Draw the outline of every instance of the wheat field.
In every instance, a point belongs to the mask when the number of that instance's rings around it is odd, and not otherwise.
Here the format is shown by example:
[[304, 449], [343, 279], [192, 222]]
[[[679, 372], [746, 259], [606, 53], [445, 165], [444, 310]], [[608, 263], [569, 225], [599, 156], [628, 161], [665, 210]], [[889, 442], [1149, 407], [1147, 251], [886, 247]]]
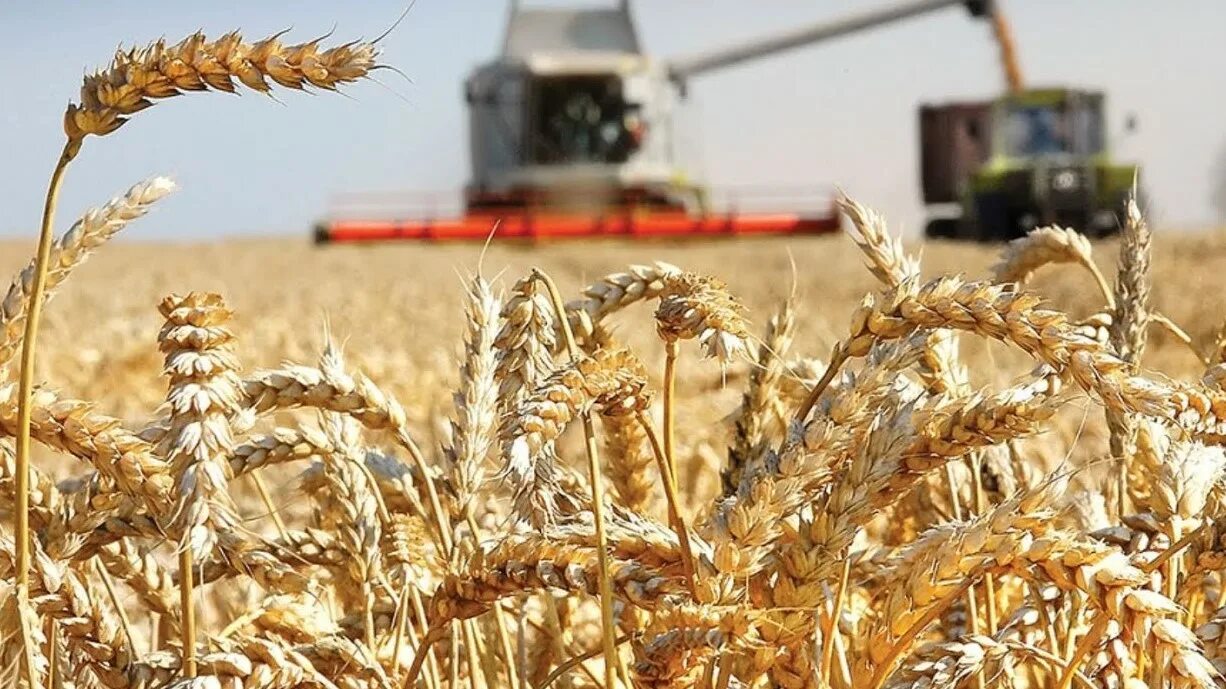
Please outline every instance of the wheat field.
[[[506, 245], [395, 243], [367, 246], [315, 246], [303, 238], [249, 239], [194, 243], [113, 243], [78, 269], [49, 307], [38, 379], [75, 396], [96, 401], [111, 414], [140, 421], [165, 395], [161, 358], [154, 345], [161, 319], [155, 306], [167, 294], [194, 291], [220, 292], [234, 310], [240, 357], [248, 367], [273, 367], [284, 359], [302, 361], [318, 356], [325, 319], [345, 345], [348, 359], [392, 391], [416, 414], [445, 411], [458, 373], [466, 277], [479, 270], [506, 289], [534, 266], [545, 270], [558, 282], [568, 300], [599, 277], [658, 259], [694, 272], [721, 277], [745, 304], [758, 327], [793, 289], [799, 305], [798, 336], [806, 355], [824, 357], [845, 326], [844, 321], [863, 296], [879, 288], [855, 245], [842, 235], [681, 243], [604, 241]], [[1226, 233], [1159, 233], [1154, 247], [1152, 304], [1184, 327], [1202, 349], [1211, 349], [1226, 312]], [[961, 274], [973, 279], [989, 277], [1002, 247], [995, 245], [914, 241], [906, 249], [922, 257], [923, 277]], [[1030, 287], [1076, 319], [1101, 310], [1103, 301], [1088, 273], [1058, 266], [1038, 271]], [[977, 384], [1000, 383], [1026, 371], [1025, 358], [1004, 347], [967, 339], [963, 355]], [[1180, 343], [1160, 330], [1151, 337], [1144, 364], [1175, 376], [1199, 376], [1198, 360]], [[663, 361], [652, 328], [627, 316], [612, 322], [647, 361]], [[0, 241], [0, 275], [15, 275], [34, 253], [31, 242]], [[1113, 270], [1119, 242], [1105, 241], [1094, 244], [1094, 259], [1108, 275]], [[705, 383], [719, 381], [719, 370], [697, 365], [690, 373]], [[989, 355], [1001, 357], [1013, 367], [992, 372]], [[733, 374], [743, 374], [748, 366], [733, 365]], [[145, 222], [157, 226], [156, 213]]]
[[317, 248], [289, 239], [178, 245], [109, 243], [130, 222], [152, 223], [175, 183], [151, 177], [69, 223], [53, 218], [61, 175], [85, 146], [117, 145], [158, 100], [193, 91], [339, 90], [377, 70], [378, 45], [248, 40], [236, 33], [130, 48], [85, 81], [65, 116], [65, 146], [49, 190], [38, 244], [4, 243], [0, 266], [15, 276], [0, 305], [0, 672], [5, 686], [140, 689], [616, 687], [948, 688], [1011, 687], [1226, 687], [1226, 602], [1223, 598], [1226, 372], [1221, 235], [1154, 234], [1136, 204], [1121, 209], [1122, 238], [1098, 245], [1063, 227], [1041, 228], [1005, 247], [900, 243], [886, 221], [856, 200], [841, 198], [847, 236], [696, 244], [410, 245]]

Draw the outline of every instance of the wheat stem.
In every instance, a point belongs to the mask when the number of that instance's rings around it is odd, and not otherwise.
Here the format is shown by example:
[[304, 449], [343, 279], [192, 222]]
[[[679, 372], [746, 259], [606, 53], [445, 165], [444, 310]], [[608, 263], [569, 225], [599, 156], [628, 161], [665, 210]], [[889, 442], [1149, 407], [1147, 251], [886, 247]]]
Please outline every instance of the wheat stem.
[[724, 654], [719, 658], [718, 667], [718, 677], [716, 683], [715, 689], [728, 689], [732, 677], [731, 664], [734, 656], [731, 654]]
[[[508, 685], [512, 687], [520, 686], [515, 663], [513, 649], [508, 631], [507, 619], [501, 606], [494, 606], [495, 623], [501, 653], [504, 659], [508, 675]], [[471, 503], [466, 511], [466, 520], [475, 540], [480, 541], [480, 529], [473, 514]]]
[[[584, 411], [582, 418], [588, 462], [588, 471], [592, 497], [592, 508], [595, 525], [599, 570], [599, 586], [601, 610], [602, 642], [604, 653], [605, 686], [610, 689], [614, 687], [618, 665], [620, 661], [615, 642], [615, 624], [613, 610], [613, 598], [609, 567], [609, 557], [603, 505], [603, 475], [599, 467], [597, 442], [590, 411]], [[548, 275], [538, 268], [534, 268], [531, 275], [546, 287], [562, 330], [568, 355], [572, 362], [578, 361], [581, 355], [568, 319], [562, 299], [556, 285]]]
[[[429, 655], [431, 647], [453, 628], [455, 624], [449, 623], [442, 625], [431, 626], [417, 649], [412, 663], [406, 675], [402, 685], [403, 689], [412, 689], [416, 683], [416, 679], [420, 674], [424, 662]], [[453, 672], [458, 664], [453, 662], [452, 666]], [[455, 686], [453, 681], [449, 686]], [[453, 650], [457, 647], [453, 643]]]
[[1104, 612], [1100, 611], [1095, 622], [1077, 646], [1065, 667], [1064, 672], [1058, 683], [1058, 689], [1070, 689], [1078, 668], [1101, 639], [1106, 631], [1108, 625], [1112, 618]]
[[681, 514], [675, 479], [667, 463], [667, 452], [661, 448], [661, 443], [644, 411], [638, 411], [637, 419], [647, 436], [658, 463], [664, 486], [670, 523], [677, 535], [682, 557], [682, 565], [692, 596], [698, 597], [695, 565], [686, 522]]
[[[485, 674], [486, 668], [478, 656], [478, 637], [474, 619], [463, 620], [462, 629], [465, 640], [464, 646], [467, 657], [469, 685], [473, 689], [479, 689], [483, 684], [478, 678]], [[496, 678], [486, 678], [486, 682], [492, 682]]]
[[[972, 475], [972, 482], [973, 498], [976, 504], [976, 514], [981, 515], [986, 512], [987, 506], [982, 481], [982, 454], [977, 452], [971, 454], [968, 459]], [[995, 635], [998, 630], [998, 622], [995, 579], [991, 573], [986, 573], [984, 580], [984, 587], [987, 630], [988, 635]]]
[[665, 357], [663, 391], [663, 450], [665, 461], [661, 469], [662, 473], [666, 471], [672, 483], [676, 483], [675, 456], [675, 405], [676, 367], [679, 350], [679, 342], [675, 340], [666, 340], [665, 345]]
[[[542, 680], [534, 689], [546, 689], [554, 682], [569, 670], [582, 665], [586, 661], [592, 659], [603, 652], [603, 648], [596, 648], [580, 654], [572, 656], [561, 663]], [[615, 644], [619, 646], [630, 640], [632, 636], [628, 634], [616, 637]]]
[[[881, 689], [888, 678], [894, 671], [901, 660], [903, 652], [909, 648], [914, 640], [928, 625], [939, 617], [952, 602], [962, 595], [975, 581], [973, 577], [967, 577], [962, 583], [935, 603], [929, 610], [906, 630], [894, 643], [885, 658], [878, 666], [870, 685], [874, 689]], [[1061, 689], [1069, 689], [1066, 685]]]
[[58, 624], [54, 618], [48, 617], [45, 622], [45, 628], [44, 633], [47, 640], [47, 653], [48, 663], [47, 684], [50, 689], [63, 689], [63, 674], [60, 669], [61, 661]]
[[106, 570], [100, 558], [94, 556], [93, 563], [97, 574], [102, 583], [116, 613], [129, 646], [135, 651], [136, 645], [129, 618], [119, 598], [112, 579]]
[[1164, 314], [1151, 310], [1147, 315], [1147, 321], [1165, 330], [1196, 356], [1201, 363], [1207, 366], [1212, 363], [1211, 358], [1201, 351], [1195, 344], [1191, 336], [1180, 326]]
[[403, 570], [400, 585], [400, 598], [393, 619], [393, 627], [392, 650], [391, 658], [396, 659], [396, 668], [400, 667], [398, 661], [403, 639], [409, 607], [409, 594], [408, 590], [411, 585], [409, 569], [406, 565]]
[[1102, 272], [1094, 261], [1086, 256], [1078, 260], [1091, 274], [1097, 285], [1105, 302], [1107, 311], [1113, 311], [1116, 305], [1115, 296], [1115, 291], [1108, 282]]
[[179, 547], [181, 626], [181, 634], [183, 659], [182, 664], [183, 676], [187, 678], [195, 678], [197, 671], [195, 642], [196, 636], [196, 621], [193, 595], [194, 581], [192, 549], [186, 543]]
[[840, 612], [845, 596], [850, 576], [852, 559], [849, 554], [845, 554], [842, 570], [830, 613], [828, 626], [823, 630], [821, 657], [821, 686], [830, 686], [830, 677], [833, 661], [835, 637], [839, 634], [838, 624]]
[[797, 422], [803, 422], [808, 416], [826, 388], [830, 385], [841, 366], [850, 358], [848, 349], [841, 343], [836, 343], [825, 371], [798, 411], [796, 418]]
[[288, 540], [288, 530], [262, 478], [258, 472], [252, 471], [251, 475], [258, 494], [276, 528], [278, 535], [284, 540]]
[[430, 652], [425, 640], [427, 639], [430, 631], [426, 621], [427, 617], [425, 607], [420, 593], [416, 586], [409, 586], [408, 591], [415, 615], [421, 626], [421, 638], [417, 642], [418, 653], [426, 653], [430, 671], [427, 677], [427, 684], [437, 688], [442, 686], [441, 670], [436, 654]]
[[70, 138], [66, 143], [53, 171], [46, 194], [37, 253], [36, 266], [22, 343], [18, 400], [19, 404], [15, 467], [17, 500], [15, 508], [16, 570], [16, 589], [24, 652], [22, 657], [27, 681], [31, 689], [37, 689], [39, 685], [33, 660], [33, 642], [27, 621], [33, 613], [30, 607], [29, 592], [29, 572], [31, 563], [29, 510], [30, 476], [30, 442], [32, 419], [32, 394], [37, 334], [45, 291], [56, 205], [66, 168], [80, 150], [81, 140]]
[[1173, 557], [1198, 538], [1204, 531], [1210, 527], [1210, 522], [1207, 522], [1196, 529], [1184, 535], [1176, 541], [1169, 547], [1152, 560], [1140, 565], [1141, 570], [1148, 574], [1155, 571]]

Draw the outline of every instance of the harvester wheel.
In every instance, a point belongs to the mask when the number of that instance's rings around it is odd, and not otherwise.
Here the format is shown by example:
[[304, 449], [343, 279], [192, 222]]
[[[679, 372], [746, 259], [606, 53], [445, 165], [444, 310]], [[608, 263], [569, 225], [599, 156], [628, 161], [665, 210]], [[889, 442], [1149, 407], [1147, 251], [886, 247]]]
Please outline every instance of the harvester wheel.
[[318, 246], [329, 244], [331, 240], [327, 226], [323, 223], [317, 223], [313, 229], [313, 240], [315, 245]]

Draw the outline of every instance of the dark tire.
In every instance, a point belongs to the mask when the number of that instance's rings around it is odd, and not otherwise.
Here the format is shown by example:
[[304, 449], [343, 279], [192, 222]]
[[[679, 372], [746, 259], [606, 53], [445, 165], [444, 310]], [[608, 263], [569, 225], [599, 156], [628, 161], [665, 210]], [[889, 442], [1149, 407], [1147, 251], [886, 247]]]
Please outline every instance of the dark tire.
[[313, 232], [313, 241], [316, 246], [321, 246], [330, 243], [330, 236], [326, 225], [322, 223], [314, 225]]
[[926, 223], [925, 232], [926, 237], [933, 239], [955, 239], [958, 237], [961, 220], [957, 218], [932, 218]]
[[1007, 197], [1001, 193], [986, 193], [975, 196], [974, 200], [976, 220], [973, 237], [977, 240], [983, 242], [995, 242], [1008, 241], [1020, 235], [1016, 223], [1015, 217], [1009, 206]]
[[1116, 208], [1110, 209], [1110, 223], [1097, 220], [1102, 211], [1096, 211], [1089, 213], [1085, 223], [1083, 233], [1089, 238], [1104, 238], [1114, 236], [1121, 231], [1126, 212], [1123, 200]]

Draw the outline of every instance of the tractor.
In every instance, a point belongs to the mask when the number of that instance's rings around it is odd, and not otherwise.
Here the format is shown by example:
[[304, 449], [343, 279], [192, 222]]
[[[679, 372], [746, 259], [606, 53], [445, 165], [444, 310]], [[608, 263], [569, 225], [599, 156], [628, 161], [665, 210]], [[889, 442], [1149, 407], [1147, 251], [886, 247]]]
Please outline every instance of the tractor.
[[920, 113], [921, 172], [923, 200], [933, 211], [925, 231], [928, 237], [1004, 241], [1019, 237], [1041, 225], [1055, 224], [1070, 227], [1096, 238], [1118, 232], [1118, 216], [1139, 172], [1136, 164], [1116, 162], [1110, 155], [1104, 118], [1104, 97], [1101, 92], [1074, 88], [1018, 88], [990, 101], [921, 106]]

